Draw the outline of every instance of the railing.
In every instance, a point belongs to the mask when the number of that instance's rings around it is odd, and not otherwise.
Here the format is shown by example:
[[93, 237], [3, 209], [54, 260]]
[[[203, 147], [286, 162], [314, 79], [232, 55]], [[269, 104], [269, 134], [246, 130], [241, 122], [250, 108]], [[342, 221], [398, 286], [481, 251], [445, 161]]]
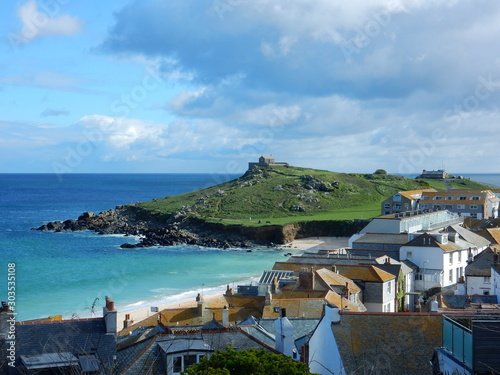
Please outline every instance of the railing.
[[470, 368], [472, 368], [473, 361], [472, 338], [472, 331], [466, 327], [447, 317], [443, 321], [443, 347], [449, 351], [460, 361]]

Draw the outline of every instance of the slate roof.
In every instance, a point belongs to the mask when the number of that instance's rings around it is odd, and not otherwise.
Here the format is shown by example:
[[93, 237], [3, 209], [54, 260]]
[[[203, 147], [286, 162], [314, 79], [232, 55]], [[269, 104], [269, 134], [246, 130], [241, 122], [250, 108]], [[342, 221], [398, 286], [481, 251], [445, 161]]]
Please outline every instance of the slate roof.
[[478, 235], [473, 232], [466, 229], [459, 225], [455, 224], [448, 227], [449, 230], [452, 230], [456, 232], [466, 241], [473, 244], [479, 248], [488, 246], [491, 243], [486, 239]]
[[[316, 328], [321, 318], [288, 318], [293, 327], [293, 337], [294, 341], [310, 335]], [[274, 336], [274, 323], [275, 319], [260, 319], [258, 324], [266, 330], [266, 331]]]
[[470, 246], [463, 245], [450, 241], [445, 244], [440, 243], [433, 237], [427, 232], [415, 238], [409, 242], [405, 245], [410, 247], [415, 246], [430, 247], [439, 248], [445, 252], [452, 251], [462, 250]]
[[[152, 374], [162, 374], [166, 373], [163, 367], [163, 356], [178, 353], [193, 351], [200, 353], [219, 350], [226, 350], [230, 345], [236, 350], [261, 349], [274, 352], [274, 341], [271, 346], [239, 328], [227, 329], [223, 331], [205, 331], [201, 332], [201, 326], [195, 326], [185, 330], [181, 329], [176, 330], [177, 333], [172, 335], [162, 334], [158, 334], [148, 339], [144, 342], [138, 343], [127, 349], [122, 350], [118, 353], [119, 358], [127, 358], [127, 362], [119, 363], [118, 369], [120, 374], [135, 375], [141, 375], [145, 373]], [[121, 351], [132, 351], [137, 354], [133, 357], [127, 357], [122, 355]]]
[[480, 277], [491, 276], [491, 267], [493, 263], [494, 251], [490, 248], [488, 248], [475, 256], [473, 261], [468, 264], [465, 268], [465, 276], [478, 276]]
[[379, 244], [398, 244], [405, 245], [408, 241], [408, 234], [405, 233], [403, 234], [370, 233], [366, 233], [359, 238], [353, 241], [353, 246], [358, 243]]
[[94, 319], [45, 322], [21, 322], [16, 325], [16, 364], [20, 365], [20, 356], [30, 356], [54, 353], [66, 352], [71, 353], [77, 357], [82, 354], [95, 354], [100, 361], [101, 366], [110, 369], [113, 363], [113, 357], [116, 353], [116, 339], [114, 334], [106, 334], [106, 329], [103, 317]]
[[[462, 309], [466, 308], [467, 302], [467, 296], [463, 295], [442, 295], [442, 303], [444, 308], [458, 309]], [[470, 298], [470, 303], [477, 305], [493, 305], [498, 304], [497, 295], [471, 295]]]
[[347, 374], [396, 375], [418, 375], [431, 373], [429, 363], [435, 347], [440, 347], [442, 342], [442, 317], [438, 314], [394, 313], [342, 313], [340, 323], [331, 325], [342, 359]]

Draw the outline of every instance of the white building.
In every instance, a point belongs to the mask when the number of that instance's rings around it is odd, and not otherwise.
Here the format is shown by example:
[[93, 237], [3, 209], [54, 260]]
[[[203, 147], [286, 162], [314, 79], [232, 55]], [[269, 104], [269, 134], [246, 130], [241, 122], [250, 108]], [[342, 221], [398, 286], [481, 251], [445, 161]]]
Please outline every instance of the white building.
[[425, 213], [422, 211], [410, 211], [387, 215], [380, 216], [375, 218], [358, 233], [352, 236], [349, 240], [349, 247], [353, 247], [353, 242], [365, 234], [369, 233], [376, 234], [388, 234], [415, 233], [421, 231], [428, 231], [433, 230], [462, 222], [463, 220], [459, 215], [443, 210], [444, 211], [429, 212]]
[[426, 232], [422, 234], [417, 233], [413, 234], [413, 239], [400, 249], [400, 260], [409, 260], [420, 268], [415, 277], [415, 291], [424, 291], [434, 287], [445, 287], [453, 285], [463, 276], [468, 261], [481, 252], [489, 245], [489, 241], [477, 235], [458, 225], [452, 225], [441, 231]]

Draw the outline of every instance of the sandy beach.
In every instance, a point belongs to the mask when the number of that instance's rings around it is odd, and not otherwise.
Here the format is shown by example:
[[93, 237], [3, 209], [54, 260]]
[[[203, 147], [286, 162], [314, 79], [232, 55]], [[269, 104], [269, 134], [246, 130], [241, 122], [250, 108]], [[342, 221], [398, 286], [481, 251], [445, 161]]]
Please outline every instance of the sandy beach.
[[288, 244], [280, 246], [285, 249], [289, 248], [293, 250], [316, 252], [320, 250], [330, 250], [334, 249], [347, 247], [348, 243], [349, 237], [309, 237], [307, 238], [297, 239]]

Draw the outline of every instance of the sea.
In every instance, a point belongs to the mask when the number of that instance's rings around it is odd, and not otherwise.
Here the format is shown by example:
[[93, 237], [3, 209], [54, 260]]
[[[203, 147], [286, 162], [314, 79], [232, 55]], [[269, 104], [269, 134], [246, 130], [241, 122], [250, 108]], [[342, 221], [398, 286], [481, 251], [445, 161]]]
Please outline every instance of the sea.
[[[0, 300], [14, 300], [18, 321], [28, 320], [60, 315], [65, 319], [100, 316], [106, 295], [112, 297], [119, 311], [126, 311], [174, 302], [189, 298], [195, 299], [198, 292], [206, 296], [223, 292], [228, 285], [234, 289], [240, 284], [256, 282], [263, 270], [272, 268], [274, 262], [283, 260], [283, 255], [291, 250], [278, 248], [236, 249], [220, 249], [189, 246], [158, 247], [134, 249], [121, 249], [120, 244], [138, 242], [137, 238], [118, 235], [99, 235], [91, 231], [55, 233], [31, 230], [49, 221], [75, 219], [83, 212], [91, 211], [97, 213], [121, 205], [183, 193], [210, 186], [235, 178], [240, 175], [188, 174], [68, 174], [64, 175], [46, 174], [0, 174]], [[455, 174], [500, 187], [500, 174]]]
[[[214, 185], [240, 175], [186, 174], [67, 174], [62, 177], [51, 174], [0, 174], [0, 301], [15, 298], [17, 321], [60, 315], [65, 319], [100, 316], [106, 295], [112, 297], [118, 310], [123, 311], [175, 302], [187, 298], [195, 299], [198, 292], [205, 296], [225, 291], [228, 284], [231, 288], [257, 281], [263, 270], [272, 268], [274, 262], [283, 259], [284, 250], [275, 248], [247, 249], [221, 249], [185, 246], [121, 249], [120, 244], [137, 242], [138, 238], [115, 235], [99, 235], [90, 231], [66, 233], [43, 232], [31, 230], [49, 221], [75, 219], [83, 212], [90, 211], [97, 213], [121, 205], [183, 193]], [[15, 295], [8, 293], [8, 287], [15, 286]], [[14, 284], [8, 284], [8, 276], [14, 276]]]

